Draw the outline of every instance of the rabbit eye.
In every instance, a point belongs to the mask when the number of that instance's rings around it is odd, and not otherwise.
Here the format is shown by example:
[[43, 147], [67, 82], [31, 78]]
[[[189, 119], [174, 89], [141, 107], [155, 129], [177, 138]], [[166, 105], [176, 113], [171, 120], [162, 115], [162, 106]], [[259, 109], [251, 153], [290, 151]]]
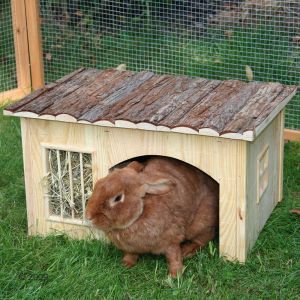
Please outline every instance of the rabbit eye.
[[125, 196], [122, 192], [122, 194], [119, 194], [109, 199], [109, 203], [111, 207], [115, 206], [117, 203], [125, 201], [124, 200]]
[[123, 200], [123, 196], [125, 195], [122, 194], [117, 195], [114, 199], [114, 202], [118, 202], [122, 200]]

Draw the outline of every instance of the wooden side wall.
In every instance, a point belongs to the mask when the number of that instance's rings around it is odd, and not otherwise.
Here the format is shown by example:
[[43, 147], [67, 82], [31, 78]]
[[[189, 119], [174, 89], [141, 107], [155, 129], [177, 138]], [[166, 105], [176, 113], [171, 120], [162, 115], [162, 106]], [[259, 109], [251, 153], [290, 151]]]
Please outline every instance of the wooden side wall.
[[108, 169], [118, 163], [131, 158], [144, 155], [161, 155], [173, 157], [184, 161], [197, 167], [215, 179], [220, 185], [220, 254], [232, 259], [244, 260], [245, 246], [245, 197], [241, 196], [244, 192], [246, 150], [247, 142], [220, 138], [174, 133], [102, 127], [82, 124], [78, 124], [22, 118], [22, 130], [24, 154], [29, 234], [44, 234], [61, 230], [66, 231], [73, 237], [85, 237], [91, 234], [90, 228], [84, 226], [65, 224], [46, 220], [46, 206], [43, 183], [44, 170], [42, 159], [43, 154], [42, 145], [47, 144], [63, 149], [70, 149], [83, 151], [87, 149], [93, 151], [95, 179], [107, 175]]
[[[245, 232], [246, 238], [246, 242], [245, 249], [250, 249], [254, 244], [259, 234], [276, 205], [282, 199], [282, 180], [283, 158], [283, 137], [284, 133], [283, 129], [284, 123], [284, 113], [283, 110], [254, 142], [247, 145], [247, 177], [246, 182], [247, 186], [246, 225], [247, 231]], [[269, 145], [269, 168], [268, 166], [269, 182], [267, 188], [257, 204], [258, 183], [257, 181], [258, 167], [257, 160], [262, 150], [266, 148]]]

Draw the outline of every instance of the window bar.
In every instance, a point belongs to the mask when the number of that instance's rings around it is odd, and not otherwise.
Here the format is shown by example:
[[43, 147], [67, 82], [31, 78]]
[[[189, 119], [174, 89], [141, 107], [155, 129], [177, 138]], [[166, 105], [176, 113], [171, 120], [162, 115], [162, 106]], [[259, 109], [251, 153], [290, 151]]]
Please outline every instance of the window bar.
[[61, 215], [62, 219], [63, 217], [63, 207], [62, 186], [62, 182], [61, 169], [60, 152], [59, 150], [56, 150], [57, 159], [58, 169], [59, 188], [60, 198]]
[[[51, 185], [54, 190], [53, 186], [54, 187], [55, 185], [55, 180], [54, 173], [52, 167], [52, 151], [55, 151], [50, 149], [48, 151], [48, 166], [50, 171], [51, 177]], [[48, 194], [47, 198], [49, 202], [50, 195], [49, 197], [50, 193], [51, 192], [55, 193], [54, 192], [52, 189], [52, 191], [48, 189], [48, 192], [49, 196]], [[50, 207], [49, 203], [48, 202], [48, 207]]]
[[69, 174], [70, 191], [70, 195], [71, 199], [69, 204], [70, 204], [71, 209], [72, 219], [74, 219], [74, 210], [75, 206], [74, 201], [73, 182], [72, 170], [71, 159], [71, 155], [70, 151], [67, 151], [68, 160]]
[[85, 220], [85, 197], [84, 186], [84, 182], [83, 165], [83, 157], [82, 153], [78, 153], [80, 154], [80, 171], [81, 185], [81, 189], [82, 205], [82, 215], [83, 213], [82, 219]]

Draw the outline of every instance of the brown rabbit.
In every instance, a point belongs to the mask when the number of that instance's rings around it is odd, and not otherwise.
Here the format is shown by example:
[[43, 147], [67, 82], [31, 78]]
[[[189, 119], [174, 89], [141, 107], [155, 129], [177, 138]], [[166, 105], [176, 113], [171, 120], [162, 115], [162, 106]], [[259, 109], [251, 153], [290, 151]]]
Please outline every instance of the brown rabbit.
[[145, 253], [162, 254], [166, 256], [168, 263], [170, 275], [174, 277], [183, 269], [182, 259], [193, 254], [198, 249], [214, 238], [218, 221], [218, 184], [207, 175], [196, 168], [174, 159], [162, 157], [152, 157], [144, 163], [134, 161], [121, 169], [115, 169], [106, 177], [97, 181], [86, 210], [86, 216], [96, 226], [103, 230], [111, 241], [120, 249], [124, 251], [123, 263], [128, 267], [135, 265], [140, 254]]

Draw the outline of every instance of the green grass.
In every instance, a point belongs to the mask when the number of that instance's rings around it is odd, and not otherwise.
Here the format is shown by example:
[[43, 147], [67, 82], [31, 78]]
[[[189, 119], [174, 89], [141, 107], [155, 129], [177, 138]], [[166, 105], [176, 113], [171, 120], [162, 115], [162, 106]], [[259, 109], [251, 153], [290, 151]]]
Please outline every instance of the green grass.
[[[44, 52], [47, 53], [45, 61], [46, 81], [51, 82], [81, 66], [100, 68], [108, 68], [117, 66], [121, 64], [126, 64], [128, 69], [137, 71], [149, 69], [158, 73], [196, 76], [214, 79], [236, 79], [247, 80], [246, 71], [246, 66], [250, 67], [254, 75], [254, 80], [280, 82], [287, 84], [300, 85], [300, 49], [295, 43], [291, 43], [293, 32], [287, 32], [283, 34], [282, 29], [276, 27], [276, 21], [255, 27], [236, 27], [232, 32], [232, 38], [225, 37], [223, 31], [211, 28], [202, 36], [196, 37], [191, 33], [178, 30], [179, 34], [169, 32], [157, 31], [158, 25], [131, 24], [128, 29], [124, 29], [117, 32], [104, 35], [95, 31], [93, 21], [88, 19], [86, 28], [71, 27], [66, 26], [62, 28], [49, 20], [42, 26], [44, 43], [43, 44]], [[287, 106], [286, 124], [288, 128], [299, 129], [300, 123], [300, 95], [293, 98], [293, 103]]]
[[52, 81], [81, 65], [103, 68], [114, 67], [120, 64], [126, 64], [130, 70], [150, 69], [160, 73], [169, 73], [181, 75], [197, 76], [216, 79], [227, 79], [231, 78], [247, 80], [245, 67], [250, 66], [254, 74], [254, 80], [261, 81], [278, 81], [289, 84], [299, 84], [300, 63], [300, 50], [290, 43], [291, 36], [282, 34], [282, 32], [276, 30], [275, 25], [270, 24], [254, 28], [235, 28], [230, 39], [212, 30], [197, 38], [193, 37], [187, 33], [179, 35], [162, 32], [157, 32], [156, 27], [139, 26], [135, 25], [131, 30], [122, 30], [114, 34], [100, 35], [88, 30], [82, 32], [77, 28], [60, 30], [55, 24], [48, 24], [43, 26], [44, 52], [50, 54], [49, 59], [45, 61], [47, 80]]
[[25, 199], [19, 119], [3, 117], [0, 109], [0, 257], [0, 299], [299, 299], [300, 289], [300, 217], [289, 213], [290, 208], [300, 208], [300, 144], [288, 143], [285, 147], [284, 192], [284, 201], [277, 206], [259, 237], [245, 265], [225, 261], [218, 257], [217, 242], [212, 243], [193, 258], [185, 261], [186, 268], [183, 276], [175, 281], [167, 277], [167, 266], [163, 257], [145, 255], [134, 268], [128, 270], [121, 266], [121, 253], [114, 246], [98, 241], [82, 241], [72, 240], [63, 235], [44, 238], [27, 236]]
[[[120, 263], [122, 255], [114, 246], [98, 241], [82, 241], [70, 240], [65, 235], [44, 237], [27, 237], [25, 197], [19, 119], [4, 117], [0, 108], [0, 299], [177, 299], [300, 299], [300, 216], [291, 215], [288, 211], [292, 208], [300, 208], [300, 144], [289, 143], [285, 145], [284, 201], [278, 205], [262, 232], [245, 265], [227, 262], [218, 256], [218, 245], [216, 241], [200, 252], [192, 259], [185, 261], [186, 268], [183, 277], [177, 280], [172, 280], [167, 277], [167, 266], [163, 257], [145, 255], [133, 269], [125, 269]], [[42, 24], [45, 59], [46, 81], [52, 81], [81, 66], [103, 68], [115, 66], [125, 63], [131, 70], [151, 69], [159, 73], [169, 73], [220, 79], [237, 78], [246, 80], [245, 65], [250, 66], [254, 73], [254, 80], [271, 81], [279, 81], [289, 84], [298, 84], [300, 69], [300, 50], [290, 44], [290, 38], [271, 28], [272, 24], [258, 28], [242, 29], [236, 28], [231, 39], [225, 38], [218, 32], [211, 32], [197, 39], [191, 39], [188, 33], [178, 36], [169, 33], [163, 35], [137, 24], [130, 26], [135, 30], [125, 30], [112, 34], [103, 35], [88, 29], [94, 26], [91, 19], [86, 18], [86, 27], [72, 29], [49, 22]], [[15, 82], [12, 51], [1, 47], [0, 52], [0, 91], [12, 87]], [[287, 120], [288, 127], [292, 127], [300, 123], [300, 115], [290, 106], [286, 109], [294, 116]], [[1, 44], [6, 45], [11, 36], [0, 35]], [[0, 28], [7, 24], [7, 20], [0, 17]], [[300, 95], [293, 100], [295, 107], [299, 105]], [[9, 13], [3, 11], [3, 17]]]

